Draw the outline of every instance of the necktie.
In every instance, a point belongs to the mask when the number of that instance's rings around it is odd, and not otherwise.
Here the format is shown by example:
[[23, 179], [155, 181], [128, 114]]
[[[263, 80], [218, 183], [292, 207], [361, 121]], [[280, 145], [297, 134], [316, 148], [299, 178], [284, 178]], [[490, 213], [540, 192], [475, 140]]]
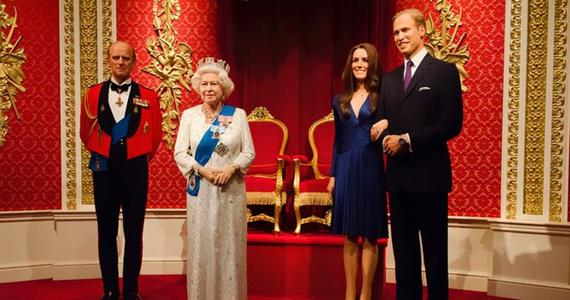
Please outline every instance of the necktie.
[[113, 82], [111, 82], [110, 87], [112, 91], [115, 91], [120, 94], [121, 93], [129, 88], [130, 84], [124, 84], [120, 85], [116, 84]]
[[410, 82], [412, 77], [412, 73], [411, 70], [414, 64], [413, 63], [410, 59], [406, 64], [406, 68], [404, 78], [404, 91], [406, 91]]

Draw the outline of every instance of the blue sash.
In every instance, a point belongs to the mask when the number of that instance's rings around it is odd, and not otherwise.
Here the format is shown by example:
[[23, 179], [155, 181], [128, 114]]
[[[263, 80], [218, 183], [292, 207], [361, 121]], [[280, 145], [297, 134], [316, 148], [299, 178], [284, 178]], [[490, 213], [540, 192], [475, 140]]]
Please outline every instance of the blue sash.
[[[112, 127], [112, 133], [111, 144], [113, 145], [122, 139], [126, 137], [128, 129], [128, 126], [130, 118], [130, 114], [128, 114]], [[95, 152], [92, 152], [88, 168], [94, 172], [107, 171], [108, 167], [107, 158], [100, 154]]]
[[[202, 167], [208, 162], [217, 146], [220, 139], [220, 134], [223, 134], [226, 127], [220, 126], [219, 118], [215, 118], [209, 128], [205, 133], [199, 143], [196, 150], [195, 159]], [[187, 189], [187, 193], [192, 196], [197, 196], [200, 185], [200, 177], [197, 171], [188, 179]], [[233, 116], [236, 108], [225, 104], [219, 114], [221, 116]]]
[[113, 145], [121, 139], [123, 139], [127, 135], [129, 120], [130, 122], [130, 114], [128, 114], [112, 127], [112, 139], [111, 144]]

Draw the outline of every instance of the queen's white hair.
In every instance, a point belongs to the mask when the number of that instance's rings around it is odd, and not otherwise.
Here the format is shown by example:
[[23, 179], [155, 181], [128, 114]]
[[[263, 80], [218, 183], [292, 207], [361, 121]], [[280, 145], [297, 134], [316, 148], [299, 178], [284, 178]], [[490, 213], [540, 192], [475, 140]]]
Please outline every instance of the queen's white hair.
[[192, 88], [196, 91], [199, 91], [200, 84], [202, 75], [209, 73], [216, 74], [218, 77], [223, 96], [223, 99], [227, 99], [233, 91], [235, 86], [232, 80], [230, 79], [226, 70], [215, 63], [206, 63], [199, 66], [193, 75], [191, 79]]

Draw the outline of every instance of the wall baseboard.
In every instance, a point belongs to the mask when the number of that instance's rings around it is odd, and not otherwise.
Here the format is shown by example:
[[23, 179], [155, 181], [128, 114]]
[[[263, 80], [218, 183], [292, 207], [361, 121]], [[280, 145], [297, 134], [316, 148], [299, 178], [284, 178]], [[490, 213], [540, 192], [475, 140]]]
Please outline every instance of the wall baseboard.
[[514, 299], [527, 300], [545, 299], [552, 300], [565, 300], [570, 299], [570, 285], [559, 284], [555, 284], [547, 282], [531, 281], [522, 281], [519, 279], [509, 279], [498, 277], [491, 277], [488, 281], [488, 294], [494, 296], [506, 297]]
[[[570, 299], [570, 247], [570, 224], [527, 222], [517, 222], [509, 220], [460, 217], [449, 217], [449, 288], [487, 292], [491, 295], [520, 299]], [[94, 212], [84, 211], [57, 211], [35, 212], [0, 212], [0, 245], [9, 245], [0, 248], [0, 283], [7, 282], [48, 279], [65, 280], [100, 278], [97, 251], [96, 218]], [[142, 274], [186, 274], [186, 215], [184, 209], [173, 209], [169, 210], [149, 209], [145, 220]], [[396, 282], [392, 246], [389, 241], [386, 251], [386, 282]], [[120, 229], [118, 238], [119, 252], [121, 256], [124, 237]]]
[[[476, 291], [486, 292], [487, 290], [488, 279], [486, 274], [460, 273], [455, 273], [450, 270], [449, 275], [449, 288], [454, 289]], [[386, 269], [386, 281], [389, 283], [396, 283], [395, 274], [395, 269], [392, 267]], [[422, 271], [422, 280], [424, 287], [426, 284], [426, 276], [425, 271]]]
[[38, 280], [47, 279], [51, 279], [53, 274], [53, 265], [50, 263], [48, 264], [25, 265], [19, 266], [12, 266], [0, 267], [0, 283], [16, 282], [23, 281]]

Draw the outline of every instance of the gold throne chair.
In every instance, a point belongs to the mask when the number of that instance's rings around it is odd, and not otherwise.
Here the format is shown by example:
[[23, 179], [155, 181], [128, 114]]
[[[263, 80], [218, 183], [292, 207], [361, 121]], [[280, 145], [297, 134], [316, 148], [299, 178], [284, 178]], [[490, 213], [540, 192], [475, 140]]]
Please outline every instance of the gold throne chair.
[[[287, 197], [286, 193], [284, 189], [283, 174], [283, 169], [287, 158], [284, 153], [288, 137], [288, 132], [287, 128], [283, 122], [273, 117], [265, 107], [256, 107], [248, 116], [248, 121], [254, 144], [256, 156], [245, 177], [247, 191], [246, 195], [248, 208], [247, 209], [247, 222], [264, 221], [274, 223], [274, 232], [280, 232], [280, 221], [281, 209], [285, 205]], [[273, 211], [272, 216], [262, 212], [257, 214], [252, 214], [252, 206], [273, 206]]]
[[[314, 122], [310, 127], [308, 132], [308, 136], [312, 153], [312, 158], [309, 162], [306, 157], [299, 155], [293, 157], [294, 169], [294, 179], [293, 183], [294, 191], [294, 200], [293, 204], [296, 220], [296, 225], [295, 234], [301, 233], [301, 225], [309, 223], [318, 223], [330, 226], [331, 222], [332, 208], [332, 199], [326, 189], [328, 184], [330, 171], [330, 165], [332, 157], [332, 149], [334, 141], [334, 120], [332, 112], [326, 116]], [[311, 210], [301, 210], [305, 206], [312, 206], [318, 208]], [[303, 214], [309, 214], [309, 216], [303, 216]]]

